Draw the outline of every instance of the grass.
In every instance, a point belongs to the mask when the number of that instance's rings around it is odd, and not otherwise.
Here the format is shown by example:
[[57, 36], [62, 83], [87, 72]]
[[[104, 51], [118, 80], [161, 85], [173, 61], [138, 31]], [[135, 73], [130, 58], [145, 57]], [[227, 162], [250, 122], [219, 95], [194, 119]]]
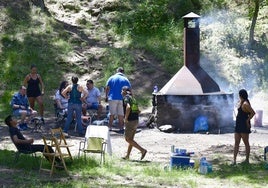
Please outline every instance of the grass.
[[75, 157], [73, 161], [67, 161], [69, 176], [63, 170], [56, 170], [55, 174], [51, 177], [45, 172], [39, 173], [39, 169], [40, 155], [36, 158], [29, 155], [21, 155], [18, 161], [14, 162], [14, 151], [6, 150], [0, 150], [0, 164], [1, 170], [0, 174], [2, 179], [1, 184], [5, 187], [15, 187], [19, 185], [21, 187], [72, 187], [163, 187], [190, 187], [194, 188], [203, 187], [220, 187], [224, 186], [233, 187], [265, 187], [268, 182], [268, 176], [267, 164], [260, 162], [255, 164], [231, 166], [223, 163], [215, 165], [212, 173], [206, 175], [202, 175], [194, 168], [181, 168], [170, 170], [169, 167], [159, 163], [146, 161], [124, 161], [115, 157], [106, 156], [106, 163], [101, 167], [99, 163], [99, 156], [88, 156], [86, 161], [82, 156], [81, 158]]

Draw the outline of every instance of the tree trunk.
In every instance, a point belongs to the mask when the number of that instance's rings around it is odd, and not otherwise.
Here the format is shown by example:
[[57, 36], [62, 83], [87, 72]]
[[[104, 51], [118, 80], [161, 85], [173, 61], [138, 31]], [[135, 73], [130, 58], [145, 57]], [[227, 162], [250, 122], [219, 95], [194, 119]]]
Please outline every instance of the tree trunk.
[[255, 27], [257, 20], [259, 9], [259, 4], [260, 4], [259, 0], [254, 0], [255, 5], [254, 12], [251, 24], [249, 36], [249, 46], [251, 47], [254, 43], [254, 33]]

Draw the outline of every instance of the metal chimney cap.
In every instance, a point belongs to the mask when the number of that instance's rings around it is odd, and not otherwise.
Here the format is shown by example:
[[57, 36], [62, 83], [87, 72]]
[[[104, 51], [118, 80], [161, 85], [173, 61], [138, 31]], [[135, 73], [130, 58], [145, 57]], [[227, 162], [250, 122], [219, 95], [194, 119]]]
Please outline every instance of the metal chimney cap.
[[200, 18], [200, 16], [192, 12], [191, 12], [186, 15], [181, 18]]

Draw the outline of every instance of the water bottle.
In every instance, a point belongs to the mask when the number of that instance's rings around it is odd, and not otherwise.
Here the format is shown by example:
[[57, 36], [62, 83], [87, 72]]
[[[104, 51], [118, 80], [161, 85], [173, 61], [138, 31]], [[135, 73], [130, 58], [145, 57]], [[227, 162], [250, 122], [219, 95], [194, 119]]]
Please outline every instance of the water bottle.
[[199, 172], [202, 174], [207, 174], [207, 168], [208, 164], [205, 157], [202, 157], [200, 160]]
[[157, 93], [158, 91], [158, 87], [159, 86], [155, 85], [153, 91], [153, 93]]
[[173, 144], [171, 147], [171, 153], [174, 153], [175, 147]]

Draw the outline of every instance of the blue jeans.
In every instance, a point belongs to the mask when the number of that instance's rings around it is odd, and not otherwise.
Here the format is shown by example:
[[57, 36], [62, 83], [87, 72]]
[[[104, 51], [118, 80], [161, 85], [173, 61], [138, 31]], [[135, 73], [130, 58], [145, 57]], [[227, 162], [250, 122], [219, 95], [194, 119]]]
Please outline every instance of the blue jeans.
[[82, 113], [82, 104], [78, 104], [68, 103], [68, 109], [67, 120], [66, 120], [64, 128], [64, 132], [68, 132], [70, 125], [73, 119], [73, 114], [75, 114], [76, 121], [79, 134], [82, 134], [83, 132], [81, 117]]

